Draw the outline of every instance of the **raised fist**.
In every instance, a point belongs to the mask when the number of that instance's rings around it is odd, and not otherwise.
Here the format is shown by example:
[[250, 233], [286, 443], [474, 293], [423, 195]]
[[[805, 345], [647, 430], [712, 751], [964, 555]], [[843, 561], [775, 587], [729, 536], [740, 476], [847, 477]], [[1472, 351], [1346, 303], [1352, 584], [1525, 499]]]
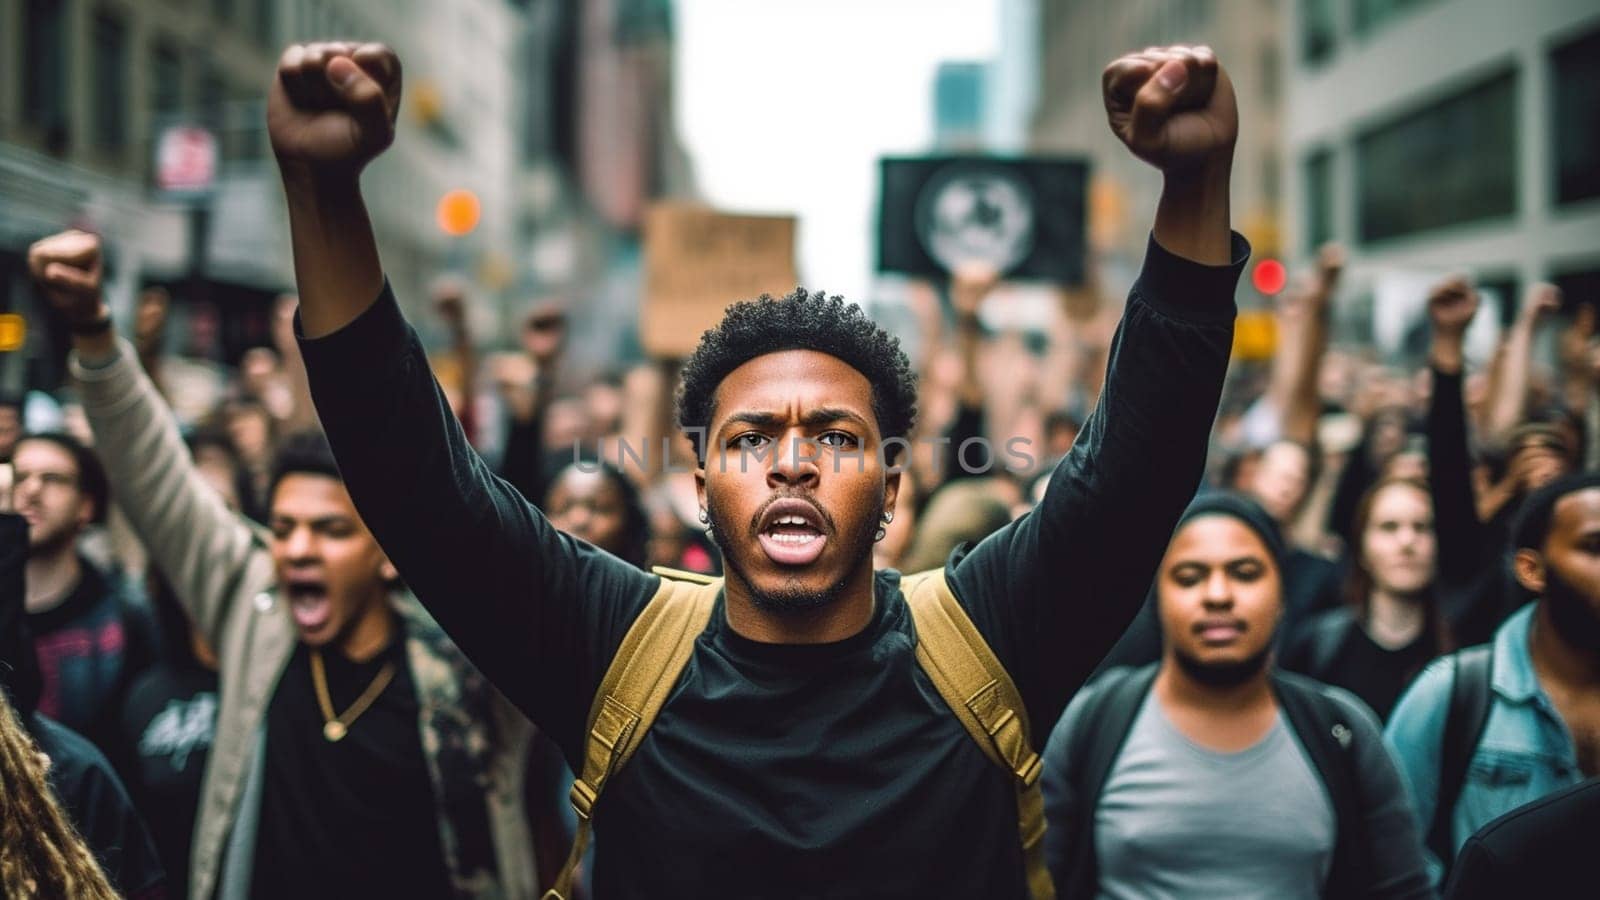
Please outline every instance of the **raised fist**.
[[1230, 159], [1238, 130], [1237, 106], [1231, 82], [1209, 47], [1180, 45], [1163, 48], [1153, 47], [1115, 59], [1103, 72], [1102, 87], [1109, 123], [1114, 133], [1137, 156], [1169, 174], [1196, 168], [1212, 160]]
[[[1561, 290], [1555, 285], [1544, 281], [1533, 285], [1526, 291], [1520, 311], [1525, 318], [1536, 323], [1559, 312], [1562, 306], [1563, 296]], [[1592, 321], [1589, 328], [1592, 333]]]
[[459, 278], [443, 277], [435, 281], [431, 291], [433, 303], [437, 312], [447, 325], [454, 327], [461, 327], [466, 322], [466, 286]]
[[958, 315], [965, 318], [975, 317], [982, 302], [1000, 282], [1001, 272], [991, 264], [977, 261], [969, 261], [957, 265], [951, 273], [951, 285], [950, 292], [953, 306]]
[[398, 57], [385, 45], [328, 42], [290, 45], [281, 57], [269, 91], [267, 110], [268, 131], [273, 149], [285, 174], [353, 176], [392, 143], [401, 91], [401, 67]]
[[1320, 283], [1330, 292], [1337, 286], [1338, 281], [1342, 274], [1346, 259], [1346, 253], [1341, 244], [1330, 242], [1322, 245], [1319, 249], [1317, 259], [1317, 276]]
[[1443, 337], [1458, 338], [1464, 334], [1476, 313], [1479, 305], [1479, 297], [1465, 277], [1452, 275], [1430, 288], [1427, 304], [1429, 315], [1435, 334]]
[[96, 235], [76, 230], [70, 230], [43, 239], [30, 246], [28, 253], [29, 272], [51, 302], [71, 325], [95, 322], [110, 315], [102, 294], [103, 269], [100, 238]]

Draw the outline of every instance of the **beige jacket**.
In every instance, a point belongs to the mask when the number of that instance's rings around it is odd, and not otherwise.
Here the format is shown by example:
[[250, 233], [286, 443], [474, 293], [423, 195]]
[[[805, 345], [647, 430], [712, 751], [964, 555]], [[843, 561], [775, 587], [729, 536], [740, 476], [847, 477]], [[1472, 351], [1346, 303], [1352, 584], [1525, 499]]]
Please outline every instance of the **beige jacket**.
[[[140, 366], [132, 346], [119, 339], [117, 356], [105, 366], [85, 367], [74, 353], [70, 367], [81, 383], [86, 413], [120, 505], [220, 661], [220, 705], [213, 746], [207, 762], [192, 848], [190, 897], [201, 900], [246, 889], [260, 794], [243, 788], [259, 775], [261, 739], [266, 709], [297, 636], [286, 602], [280, 598], [266, 532], [227, 508], [197, 473], [169, 408]], [[392, 601], [401, 615], [422, 714], [419, 725], [439, 815], [441, 844], [458, 897], [533, 897], [538, 892], [531, 837], [522, 799], [526, 757], [532, 726], [470, 666], [410, 595], [397, 592]], [[465, 817], [487, 817], [476, 822], [457, 827]], [[491, 847], [471, 835], [486, 835]]]

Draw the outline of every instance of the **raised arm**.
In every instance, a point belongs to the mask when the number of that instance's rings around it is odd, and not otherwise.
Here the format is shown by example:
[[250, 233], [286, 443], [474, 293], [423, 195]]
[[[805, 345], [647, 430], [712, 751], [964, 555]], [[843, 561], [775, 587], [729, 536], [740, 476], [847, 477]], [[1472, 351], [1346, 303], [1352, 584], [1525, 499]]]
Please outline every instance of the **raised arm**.
[[1177, 48], [1122, 57], [1105, 70], [1106, 103], [1113, 129], [1133, 152], [1162, 169], [1166, 181], [1146, 259], [1111, 347], [1106, 384], [1071, 453], [1058, 464], [1041, 505], [959, 560], [951, 574], [958, 595], [1017, 678], [1036, 728], [1055, 719], [1067, 700], [1137, 613], [1175, 523], [1200, 482], [1232, 340], [1233, 292], [1249, 247], [1229, 229], [1228, 188], [1236, 115], [1231, 84], [1208, 49]]
[[1530, 288], [1506, 337], [1497, 377], [1492, 380], [1485, 434], [1492, 438], [1503, 438], [1522, 421], [1526, 411], [1534, 340], [1538, 324], [1559, 309], [1561, 298], [1560, 290], [1548, 283], [1539, 283]]
[[1282, 382], [1274, 385], [1274, 398], [1281, 412], [1281, 437], [1314, 449], [1317, 422], [1321, 412], [1318, 388], [1318, 378], [1327, 349], [1333, 299], [1343, 267], [1344, 252], [1337, 244], [1327, 244], [1319, 250], [1316, 273], [1301, 299], [1302, 311], [1292, 337], [1295, 345], [1289, 353], [1289, 362], [1282, 370], [1274, 369], [1274, 376], [1282, 376]]
[[360, 172], [391, 143], [400, 95], [400, 63], [393, 53], [381, 45], [314, 44], [289, 48], [280, 60], [268, 101], [268, 129], [285, 185], [300, 301], [301, 345], [313, 398], [353, 500], [366, 523], [417, 596], [480, 670], [574, 757], [595, 685], [619, 637], [655, 586], [653, 577], [556, 531], [514, 488], [492, 473], [467, 441], [427, 365], [422, 347], [386, 284], [359, 187]]
[[1447, 588], [1458, 588], [1472, 581], [1498, 556], [1485, 546], [1487, 539], [1476, 511], [1471, 483], [1471, 465], [1465, 408], [1462, 395], [1464, 334], [1478, 310], [1478, 297], [1464, 278], [1449, 278], [1432, 288], [1427, 304], [1433, 331], [1429, 358], [1433, 373], [1433, 386], [1426, 421], [1430, 457], [1429, 482], [1432, 497], [1438, 549], [1440, 582]]
[[95, 450], [104, 464], [121, 508], [197, 626], [214, 646], [219, 646], [235, 583], [245, 566], [270, 566], [270, 558], [242, 517], [232, 512], [198, 474], [168, 406], [141, 365], [133, 345], [117, 338], [102, 296], [100, 238], [83, 232], [64, 232], [36, 243], [29, 250], [30, 272], [69, 324], [74, 348], [72, 369], [80, 384], [86, 415], [96, 437]]
[[950, 296], [955, 315], [955, 347], [959, 363], [959, 373], [955, 388], [955, 415], [947, 432], [941, 474], [945, 484], [967, 476], [960, 454], [962, 445], [974, 438], [982, 439], [986, 436], [988, 405], [979, 369], [979, 356], [983, 341], [982, 328], [978, 313], [983, 301], [999, 282], [999, 271], [983, 263], [959, 266], [951, 275]]

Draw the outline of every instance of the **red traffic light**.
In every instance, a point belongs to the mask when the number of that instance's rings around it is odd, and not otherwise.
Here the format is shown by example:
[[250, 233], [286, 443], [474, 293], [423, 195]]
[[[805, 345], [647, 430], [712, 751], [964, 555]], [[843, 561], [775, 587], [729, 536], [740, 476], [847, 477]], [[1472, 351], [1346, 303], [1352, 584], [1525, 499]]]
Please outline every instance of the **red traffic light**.
[[1254, 268], [1252, 274], [1252, 282], [1255, 288], [1261, 293], [1269, 296], [1274, 295], [1282, 291], [1286, 284], [1287, 276], [1285, 268], [1281, 262], [1271, 258], [1260, 261]]

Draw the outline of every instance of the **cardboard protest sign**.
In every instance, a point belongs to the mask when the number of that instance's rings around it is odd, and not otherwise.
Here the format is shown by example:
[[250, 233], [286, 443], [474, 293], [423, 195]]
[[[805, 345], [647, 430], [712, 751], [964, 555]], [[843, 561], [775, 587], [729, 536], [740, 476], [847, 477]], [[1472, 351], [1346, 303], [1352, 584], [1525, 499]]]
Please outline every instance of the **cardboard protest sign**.
[[1076, 158], [941, 156], [882, 159], [878, 234], [878, 270], [939, 278], [963, 262], [982, 262], [998, 268], [1007, 278], [1045, 280], [1072, 285], [1083, 283], [1086, 231], [1087, 163]]
[[797, 280], [794, 252], [795, 218], [787, 216], [762, 216], [729, 214], [682, 202], [652, 205], [645, 215], [645, 294], [639, 329], [645, 351], [663, 359], [689, 356], [705, 330], [719, 322], [727, 305], [768, 293], [781, 297], [795, 287]]

